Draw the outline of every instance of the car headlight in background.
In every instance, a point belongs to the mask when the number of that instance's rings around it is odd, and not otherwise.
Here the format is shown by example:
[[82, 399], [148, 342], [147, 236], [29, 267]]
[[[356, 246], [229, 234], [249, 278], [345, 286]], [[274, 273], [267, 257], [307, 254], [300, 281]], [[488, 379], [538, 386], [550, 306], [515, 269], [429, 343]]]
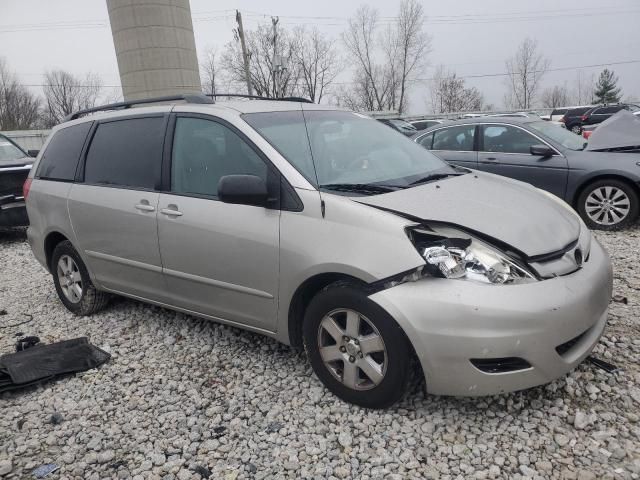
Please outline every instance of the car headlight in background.
[[469, 237], [462, 232], [447, 228], [442, 231], [432, 230], [426, 231], [422, 228], [410, 229], [410, 237], [419, 252], [425, 259], [426, 265], [422, 273], [452, 279], [462, 279], [495, 285], [526, 283], [537, 280], [525, 267], [519, 265], [499, 250], [477, 239]]

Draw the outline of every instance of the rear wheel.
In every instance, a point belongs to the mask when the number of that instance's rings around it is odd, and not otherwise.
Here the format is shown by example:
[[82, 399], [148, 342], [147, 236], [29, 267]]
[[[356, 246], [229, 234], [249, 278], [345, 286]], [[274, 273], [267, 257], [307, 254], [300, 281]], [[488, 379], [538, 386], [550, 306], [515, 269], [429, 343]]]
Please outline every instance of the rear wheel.
[[103, 308], [107, 303], [109, 297], [107, 293], [97, 290], [91, 281], [87, 269], [79, 255], [70, 241], [63, 241], [55, 247], [51, 261], [53, 279], [58, 296], [67, 309], [77, 315], [89, 315]]
[[391, 316], [355, 286], [337, 283], [327, 287], [313, 298], [306, 311], [303, 328], [305, 349], [316, 374], [331, 391], [343, 400], [368, 408], [385, 408], [399, 400], [405, 392], [411, 373], [411, 348], [402, 330]]
[[622, 228], [632, 223], [637, 219], [639, 210], [639, 201], [637, 192], [627, 184], [621, 181], [612, 179], [604, 179], [588, 185], [582, 192], [578, 200], [578, 211], [587, 225], [592, 229], [611, 230]]
[[571, 129], [572, 132], [579, 135], [581, 134], [582, 128], [579, 124], [572, 126]]

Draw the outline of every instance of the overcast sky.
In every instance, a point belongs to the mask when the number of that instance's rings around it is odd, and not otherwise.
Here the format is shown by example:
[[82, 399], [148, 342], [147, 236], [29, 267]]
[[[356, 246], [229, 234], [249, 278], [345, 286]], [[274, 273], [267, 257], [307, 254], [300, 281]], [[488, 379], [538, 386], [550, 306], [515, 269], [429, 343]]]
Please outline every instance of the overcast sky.
[[[505, 72], [504, 63], [526, 36], [538, 39], [541, 52], [551, 60], [551, 70], [544, 79], [545, 86], [567, 83], [570, 88], [578, 71], [572, 67], [636, 61], [610, 66], [620, 78], [620, 84], [626, 97], [640, 97], [640, 63], [638, 26], [640, 22], [640, 2], [636, 0], [581, 0], [577, 2], [559, 2], [555, 0], [449, 0], [443, 1], [425, 0], [423, 4], [427, 15], [425, 29], [432, 37], [432, 51], [428, 59], [431, 66], [425, 73], [427, 79], [435, 65], [444, 64], [465, 78]], [[99, 74], [106, 85], [119, 85], [118, 69], [109, 27], [106, 0], [2, 0], [0, 11], [0, 54], [25, 83], [38, 90], [44, 70], [58, 68], [80, 75], [90, 72]], [[234, 9], [241, 9], [246, 29], [251, 29], [261, 22], [270, 22], [269, 15], [279, 15], [281, 26], [292, 27], [296, 24], [316, 25], [328, 35], [339, 39], [347, 20], [361, 2], [340, 0], [305, 1], [295, 0], [243, 0], [233, 1], [191, 0], [196, 44], [200, 55], [208, 46], [220, 49], [233, 38], [232, 30], [235, 26]], [[485, 95], [485, 101], [500, 107], [505, 89], [503, 77], [488, 76], [483, 78], [467, 78], [468, 84], [475, 86]], [[410, 111], [426, 112], [427, 85], [417, 85], [411, 97]], [[397, 14], [399, 0], [368, 0], [369, 4], [377, 8], [382, 17]], [[585, 75], [598, 74], [604, 67], [582, 67]], [[338, 81], [349, 82], [349, 72], [344, 72]]]

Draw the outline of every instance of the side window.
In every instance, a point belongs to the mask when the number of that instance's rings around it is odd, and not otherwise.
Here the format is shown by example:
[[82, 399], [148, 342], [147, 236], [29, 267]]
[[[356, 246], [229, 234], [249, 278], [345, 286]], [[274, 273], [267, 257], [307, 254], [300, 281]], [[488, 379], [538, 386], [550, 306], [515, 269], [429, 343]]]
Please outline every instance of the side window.
[[540, 140], [523, 130], [512, 126], [504, 125], [485, 125], [483, 128], [483, 136], [484, 144], [483, 151], [490, 152], [515, 153], [530, 154], [530, 146], [541, 144]]
[[434, 132], [432, 147], [433, 150], [469, 151], [473, 151], [474, 147], [474, 141], [475, 125], [464, 125], [441, 129]]
[[427, 149], [431, 150], [433, 145], [434, 133], [430, 133], [428, 134], [423, 136], [419, 138], [418, 143], [420, 144]]
[[165, 127], [165, 119], [161, 117], [146, 117], [113, 121], [99, 124], [95, 133], [87, 154], [85, 169], [85, 183], [121, 186], [148, 189], [154, 189], [159, 184], [162, 159], [162, 151]]
[[81, 152], [88, 133], [93, 122], [86, 122], [80, 124], [64, 128], [57, 131], [51, 139], [46, 149], [43, 153], [36, 175], [39, 178], [50, 180], [73, 181]]
[[217, 189], [220, 178], [226, 175], [239, 174], [249, 174], [258, 176], [267, 181], [267, 166], [251, 147], [233, 131], [224, 125], [214, 121], [198, 118], [179, 117], [176, 122], [173, 144], [171, 174], [171, 190], [176, 193], [195, 194], [217, 197]]

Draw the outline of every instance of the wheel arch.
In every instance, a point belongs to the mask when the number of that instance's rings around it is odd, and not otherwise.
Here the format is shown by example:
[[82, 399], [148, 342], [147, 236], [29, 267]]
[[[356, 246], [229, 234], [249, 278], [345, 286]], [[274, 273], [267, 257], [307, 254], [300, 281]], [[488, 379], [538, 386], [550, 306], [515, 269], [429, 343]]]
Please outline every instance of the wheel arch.
[[44, 248], [46, 264], [48, 271], [52, 272], [51, 260], [55, 249], [58, 244], [64, 241], [68, 241], [70, 239], [68, 237], [58, 231], [52, 231], [47, 234], [44, 241]]
[[640, 185], [639, 185], [623, 175], [614, 173], [602, 173], [589, 178], [582, 183], [575, 191], [572, 198], [572, 206], [577, 209], [580, 196], [589, 186], [598, 181], [610, 179], [623, 182], [627, 185], [640, 197]]
[[326, 272], [311, 276], [302, 283], [295, 291], [289, 304], [287, 321], [288, 329], [288, 337], [290, 345], [299, 348], [303, 346], [303, 339], [302, 324], [305, 312], [308, 305], [312, 298], [320, 291], [329, 285], [336, 282], [342, 281], [359, 285], [364, 287], [368, 284], [362, 280], [347, 274], [335, 272]]

